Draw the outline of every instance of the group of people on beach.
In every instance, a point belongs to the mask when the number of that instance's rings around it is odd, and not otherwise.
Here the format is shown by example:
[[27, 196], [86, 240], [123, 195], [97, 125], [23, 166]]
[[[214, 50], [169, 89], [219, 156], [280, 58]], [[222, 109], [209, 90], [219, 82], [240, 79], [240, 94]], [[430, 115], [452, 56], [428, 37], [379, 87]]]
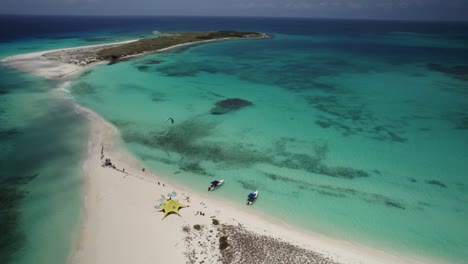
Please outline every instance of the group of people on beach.
[[198, 212], [194, 215], [199, 215], [204, 216], [205, 214], [205, 213], [201, 211], [196, 211]]
[[[102, 163], [102, 167], [110, 167], [114, 169], [118, 170], [115, 165], [116, 164], [113, 164], [110, 158], [106, 158], [103, 164]], [[104, 146], [101, 142], [101, 160], [105, 157], [104, 152]], [[119, 170], [128, 175], [129, 174], [125, 172], [125, 168], [121, 168], [123, 169]], [[143, 167], [142, 172], [145, 172], [145, 168], [144, 169]]]

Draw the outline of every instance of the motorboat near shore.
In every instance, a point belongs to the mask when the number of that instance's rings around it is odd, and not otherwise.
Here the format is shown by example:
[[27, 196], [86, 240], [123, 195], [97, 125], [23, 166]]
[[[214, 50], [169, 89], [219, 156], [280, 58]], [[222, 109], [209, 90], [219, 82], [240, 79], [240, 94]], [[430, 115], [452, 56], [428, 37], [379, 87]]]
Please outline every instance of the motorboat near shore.
[[224, 180], [225, 179], [219, 179], [221, 180], [216, 180], [212, 182], [211, 183], [209, 187], [208, 186], [208, 191], [212, 191], [212, 190], [216, 189], [223, 184]]
[[248, 197], [247, 201], [247, 205], [252, 205], [254, 203], [258, 196], [258, 190], [257, 190], [254, 192], [249, 194]]

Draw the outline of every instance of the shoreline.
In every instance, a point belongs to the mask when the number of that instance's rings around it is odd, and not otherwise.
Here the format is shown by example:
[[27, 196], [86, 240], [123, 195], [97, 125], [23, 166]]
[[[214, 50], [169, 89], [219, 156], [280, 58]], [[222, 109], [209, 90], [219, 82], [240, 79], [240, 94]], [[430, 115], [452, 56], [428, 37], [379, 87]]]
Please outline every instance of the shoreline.
[[[83, 169], [85, 174], [85, 212], [82, 233], [77, 249], [71, 257], [73, 263], [127, 263], [135, 260], [136, 254], [125, 260], [125, 255], [117, 258], [113, 257], [116, 237], [116, 232], [126, 230], [121, 242], [134, 236], [133, 231], [141, 234], [136, 236], [138, 241], [129, 241], [124, 248], [128, 246], [140, 246], [150, 244], [156, 245], [162, 251], [151, 261], [168, 261], [172, 263], [185, 263], [183, 252], [184, 236], [182, 229], [185, 225], [193, 226], [195, 223], [210, 227], [212, 215], [222, 223], [234, 226], [240, 226], [253, 233], [266, 235], [275, 239], [279, 239], [296, 246], [321, 254], [326, 258], [341, 263], [361, 263], [365, 264], [376, 263], [386, 264], [395, 263], [439, 263], [423, 259], [419, 259], [396, 255], [361, 244], [329, 237], [306, 230], [301, 230], [244, 210], [239, 206], [229, 202], [211, 198], [207, 195], [190, 190], [152, 172], [148, 170], [141, 172], [140, 168], [145, 165], [123, 147], [118, 129], [91, 110], [73, 103], [76, 110], [90, 121], [90, 137], [88, 141], [88, 150]], [[147, 238], [145, 229], [129, 229], [123, 227], [129, 219], [123, 219], [125, 212], [118, 213], [112, 208], [112, 202], [125, 203], [126, 198], [125, 191], [132, 196], [140, 196], [136, 199], [148, 206], [138, 208], [147, 212], [134, 212], [133, 217], [147, 218], [143, 227], [154, 228], [153, 238]], [[157, 204], [157, 197], [176, 190], [177, 194], [190, 195], [190, 203], [180, 200], [191, 207], [181, 209], [182, 218], [171, 214], [165, 220], [161, 220], [163, 214], [156, 211], [150, 204]], [[99, 152], [101, 142], [104, 146], [105, 157], [110, 157], [117, 166], [117, 170], [101, 167]], [[107, 221], [111, 222], [115, 220], [115, 214], [119, 214], [121, 220], [111, 226], [105, 226], [103, 241], [99, 241], [99, 226]], [[105, 257], [101, 262], [97, 256], [99, 252], [92, 251], [100, 251]], [[195, 211], [204, 211], [206, 215], [202, 216], [195, 215]], [[142, 259], [135, 262], [142, 263], [147, 263], [151, 262]], [[154, 251], [148, 247], [146, 253]], [[160, 185], [156, 182], [164, 182], [165, 186]], [[125, 167], [125, 173], [119, 170]], [[151, 200], [145, 202], [139, 198]], [[167, 256], [161, 252], [170, 252]], [[98, 249], [101, 244], [104, 248]], [[133, 203], [134, 207], [139, 203]], [[181, 255], [174, 259], [177, 254]]]
[[[77, 112], [89, 120], [88, 150], [82, 162], [83, 179], [85, 192], [82, 218], [79, 228], [79, 239], [69, 261], [73, 263], [146, 263], [153, 262], [186, 263], [184, 252], [184, 243], [185, 235], [182, 230], [182, 226], [198, 224], [211, 226], [211, 216], [215, 216], [222, 224], [241, 225], [251, 232], [268, 235], [321, 254], [341, 263], [437, 263], [424, 259], [416, 259], [392, 254], [360, 244], [328, 237], [320, 234], [287, 226], [258, 215], [254, 215], [231, 203], [214, 199], [185, 187], [170, 182], [149, 171], [141, 172], [143, 163], [125, 149], [117, 129], [93, 111], [70, 101]], [[190, 196], [191, 203], [181, 202], [191, 206], [181, 210], [182, 217], [171, 215], [161, 222], [162, 213], [157, 212], [154, 208], [161, 196], [172, 190], [177, 192], [177, 199], [182, 192]], [[100, 149], [104, 145], [105, 158], [110, 157], [118, 168], [125, 168], [126, 173], [101, 166]], [[72, 79], [84, 70], [98, 64], [82, 67], [56, 80], [66, 81]], [[193, 43], [185, 43], [158, 50], [163, 51], [182, 46], [221, 40], [210, 40]], [[36, 57], [28, 57], [32, 61], [54, 50], [33, 53]], [[205, 211], [206, 216], [195, 215], [195, 211]], [[157, 182], [164, 182], [165, 186], [157, 185]], [[215, 258], [218, 251], [208, 257]]]
[[[36, 75], [47, 79], [59, 81], [71, 81], [83, 71], [94, 66], [110, 62], [107, 60], [95, 60], [83, 65], [67, 63], [57, 60], [53, 60], [44, 56], [53, 53], [59, 53], [58, 58], [69, 56], [68, 52], [77, 51], [85, 52], [88, 50], [97, 48], [117, 46], [138, 41], [140, 39], [134, 39], [125, 41], [105, 44], [90, 45], [77, 47], [57, 49], [21, 54], [5, 57], [0, 61], [10, 68], [14, 68], [18, 70]], [[242, 39], [249, 40], [270, 38], [270, 36], [262, 32], [260, 37], [235, 38], [230, 37], [196, 41], [179, 44], [171, 46], [154, 51], [149, 51], [122, 57], [117, 60], [118, 61], [146, 55], [150, 53], [154, 53], [166, 51], [180, 47], [195, 45], [206, 43], [230, 40]]]
[[97, 61], [84, 66], [80, 66], [73, 64], [61, 63], [63, 62], [48, 59], [43, 55], [56, 52], [64, 52], [83, 49], [97, 48], [102, 47], [124, 44], [139, 41], [137, 39], [119, 42], [84, 46], [68, 48], [55, 49], [29, 53], [15, 55], [6, 57], [1, 60], [6, 66], [41, 77], [52, 80], [65, 81], [69, 81], [75, 78], [80, 73], [86, 69], [106, 62], [104, 61]]

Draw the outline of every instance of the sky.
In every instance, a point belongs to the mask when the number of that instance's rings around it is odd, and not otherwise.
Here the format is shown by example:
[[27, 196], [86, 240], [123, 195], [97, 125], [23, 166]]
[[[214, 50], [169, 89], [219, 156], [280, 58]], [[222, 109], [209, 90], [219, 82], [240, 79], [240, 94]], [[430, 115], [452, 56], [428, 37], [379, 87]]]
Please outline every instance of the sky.
[[131, 16], [140, 15], [150, 16], [167, 15], [196, 16], [263, 16], [286, 17], [331, 18], [376, 19], [405, 20], [463, 20], [468, 21], [468, 0], [0, 0], [0, 14], [27, 14], [50, 15], [127, 15]]

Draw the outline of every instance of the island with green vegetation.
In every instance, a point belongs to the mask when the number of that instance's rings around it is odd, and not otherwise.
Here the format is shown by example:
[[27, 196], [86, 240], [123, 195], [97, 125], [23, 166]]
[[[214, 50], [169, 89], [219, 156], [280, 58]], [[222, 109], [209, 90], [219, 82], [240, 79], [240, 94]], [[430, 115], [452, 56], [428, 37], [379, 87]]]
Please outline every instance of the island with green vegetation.
[[[159, 33], [155, 38], [148, 38], [131, 41], [127, 41], [123, 43], [108, 44], [80, 47], [78, 48], [64, 49], [45, 52], [42, 56], [49, 61], [57, 62], [69, 65], [77, 66], [80, 68], [68, 70], [74, 72], [84, 67], [87, 67], [108, 60], [111, 64], [130, 57], [141, 55], [147, 53], [160, 51], [184, 45], [189, 45], [214, 41], [237, 39], [250, 39], [269, 38], [268, 34], [253, 32], [223, 31], [217, 31], [215, 32], [165, 32]], [[59, 76], [67, 75], [63, 73]]]
[[226, 31], [219, 31], [215, 32], [164, 32], [158, 37], [146, 39], [141, 39], [137, 41], [103, 49], [96, 53], [99, 60], [113, 60], [142, 53], [162, 50], [171, 47], [186, 44], [219, 40], [233, 39], [248, 38], [246, 39], [257, 38], [264, 38], [268, 36], [264, 33], [250, 32]]

